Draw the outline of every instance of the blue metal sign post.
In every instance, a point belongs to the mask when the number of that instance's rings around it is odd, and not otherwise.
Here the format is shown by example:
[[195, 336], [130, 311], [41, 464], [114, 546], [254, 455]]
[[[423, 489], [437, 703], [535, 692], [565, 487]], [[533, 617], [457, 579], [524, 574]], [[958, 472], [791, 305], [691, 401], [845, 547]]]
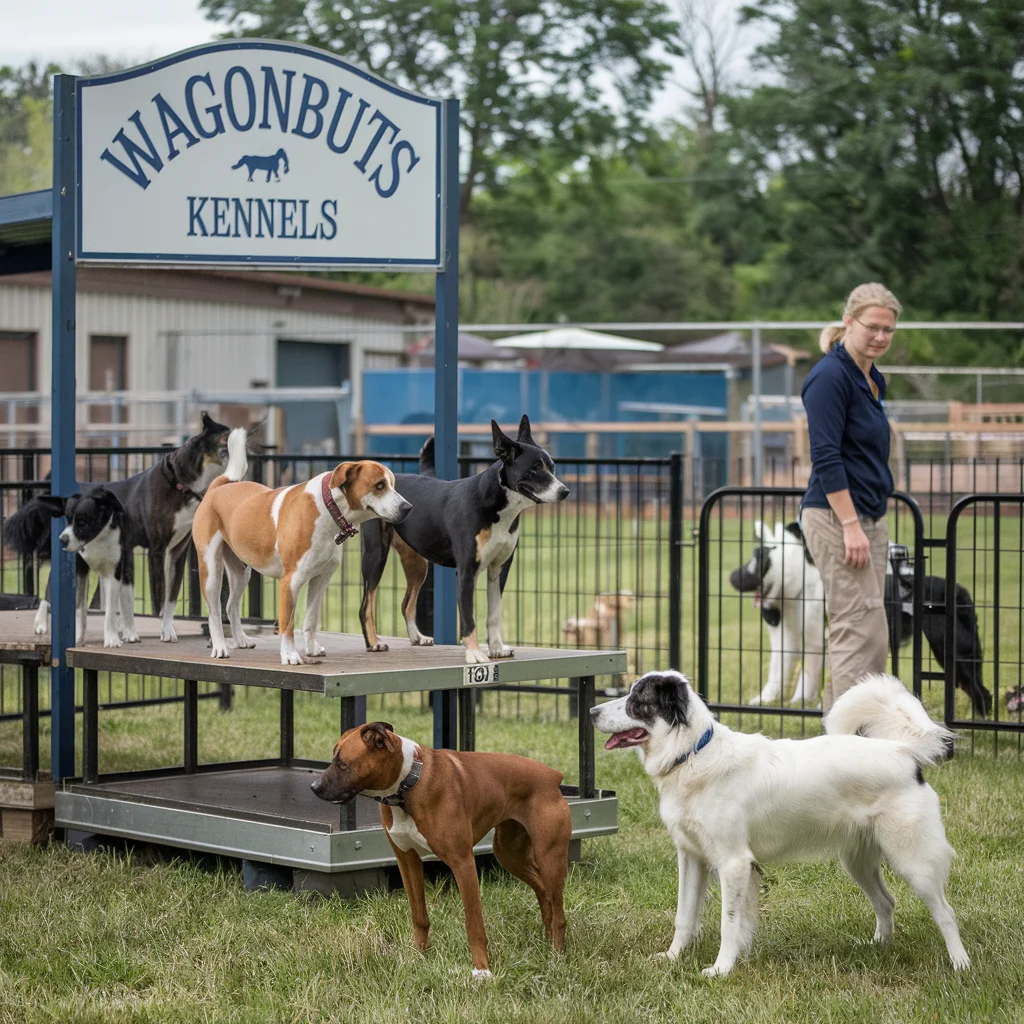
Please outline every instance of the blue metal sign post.
[[[459, 476], [457, 427], [458, 417], [458, 275], [459, 183], [458, 172], [459, 100], [447, 100], [443, 109], [443, 178], [445, 185], [443, 259], [443, 269], [436, 279], [435, 338], [435, 473], [441, 479], [455, 479]], [[456, 574], [454, 569], [434, 566], [434, 626], [435, 642], [441, 644], [458, 644]], [[457, 735], [457, 693], [449, 690], [435, 693], [433, 709], [433, 747], [456, 748]]]
[[[51, 397], [52, 493], [66, 496], [77, 490], [75, 460], [76, 362], [76, 297], [75, 230], [78, 195], [75, 162], [76, 113], [75, 76], [57, 75], [54, 84], [53, 184], [52, 211], [52, 390]], [[54, 518], [51, 539], [51, 707], [51, 771], [55, 780], [75, 775], [75, 694], [73, 670], [67, 665], [66, 650], [74, 645], [75, 557], [63, 549], [58, 540], [64, 520]]]
[[[209, 44], [111, 75], [86, 77], [59, 75], [55, 78], [52, 213], [52, 491], [64, 496], [76, 491], [75, 446], [76, 262], [148, 265], [234, 265], [431, 270], [436, 273], [435, 435], [437, 476], [457, 478], [458, 357], [459, 101], [438, 101], [403, 90], [331, 54], [302, 45], [264, 40], [235, 40]], [[75, 776], [74, 672], [67, 666], [66, 651], [74, 645], [74, 559], [58, 545], [59, 520], [52, 534], [52, 774], [56, 780]], [[458, 643], [455, 570], [437, 568], [435, 575], [435, 635], [438, 643]], [[456, 691], [446, 691], [435, 703], [435, 746], [456, 746]], [[304, 84], [301, 98], [288, 89], [300, 69]], [[288, 175], [291, 164], [307, 173]], [[333, 96], [331, 117], [322, 111]], [[356, 90], [360, 102], [347, 104]], [[194, 192], [201, 184], [211, 195]]]

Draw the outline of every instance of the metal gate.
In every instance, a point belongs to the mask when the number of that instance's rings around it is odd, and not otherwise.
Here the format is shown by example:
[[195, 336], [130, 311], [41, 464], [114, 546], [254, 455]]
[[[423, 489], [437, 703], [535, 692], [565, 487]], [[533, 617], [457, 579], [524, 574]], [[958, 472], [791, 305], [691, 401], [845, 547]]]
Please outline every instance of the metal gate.
[[[997, 752], [1000, 733], [1016, 734], [1018, 748], [1024, 733], [1020, 695], [1024, 684], [1024, 494], [979, 493], [966, 496], [954, 504], [948, 518], [945, 541], [946, 573], [945, 650], [952, 653], [945, 665], [945, 720], [948, 727], [992, 733]], [[992, 703], [989, 717], [960, 718], [956, 711], [956, 687], [972, 677], [991, 686]], [[967, 633], [973, 620], [977, 630], [978, 649], [973, 651]]]
[[[792, 487], [725, 487], [711, 493], [701, 509], [698, 537], [698, 572], [697, 689], [713, 710], [741, 715], [778, 716], [780, 733], [786, 718], [820, 718], [819, 696], [826, 638], [812, 635], [815, 622], [824, 626], [824, 596], [811, 597], [817, 570], [807, 564], [800, 539], [782, 526], [796, 521], [804, 489]], [[923, 671], [921, 626], [924, 609], [925, 540], [923, 518], [919, 506], [908, 494], [894, 493], [888, 518], [891, 541], [905, 546], [913, 568], [908, 634], [899, 628], [904, 610], [897, 587], [888, 608], [892, 671], [909, 683], [920, 698], [924, 680], [945, 678], [943, 674]], [[765, 548], [783, 564], [773, 566], [773, 573], [793, 582], [803, 608], [798, 637], [783, 632], [783, 649], [772, 650], [761, 621], [771, 609], [751, 607], [750, 597], [725, 581], [725, 572], [732, 567], [731, 578], [753, 561], [760, 572]], [[789, 671], [799, 662], [801, 671], [793, 696], [788, 699]], [[901, 635], [910, 646], [910, 664], [901, 670]], [[751, 695], [749, 684], [751, 674], [760, 691]], [[769, 660], [768, 679], [764, 674], [765, 654]], [[763, 524], [758, 538], [754, 537], [755, 525]], [[774, 596], [765, 592], [762, 602]], [[810, 679], [808, 665], [815, 667]], [[809, 607], [816, 599], [819, 608]]]

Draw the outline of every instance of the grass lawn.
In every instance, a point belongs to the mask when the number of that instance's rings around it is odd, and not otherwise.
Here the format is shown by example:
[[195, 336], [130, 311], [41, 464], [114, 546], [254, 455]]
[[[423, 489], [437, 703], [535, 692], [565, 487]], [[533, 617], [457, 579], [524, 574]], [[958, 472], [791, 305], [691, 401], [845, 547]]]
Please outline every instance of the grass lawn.
[[[584, 842], [582, 863], [572, 866], [566, 896], [568, 943], [564, 957], [546, 949], [532, 892], [497, 869], [484, 870], [483, 896], [495, 981], [474, 987], [460, 899], [449, 880], [427, 882], [435, 948], [425, 957], [414, 949], [405, 894], [381, 892], [350, 902], [284, 893], [246, 894], [238, 864], [196, 858], [160, 859], [143, 846], [126, 853], [74, 854], [57, 845], [42, 850], [0, 842], [0, 1021], [425, 1022], [703, 1021], [872, 1022], [1024, 1021], [1024, 858], [1024, 769], [1018, 740], [977, 734], [954, 761], [926, 773], [942, 800], [950, 840], [959, 852], [948, 889], [974, 969], [968, 976], [953, 975], [940, 934], [922, 904], [897, 880], [889, 879], [898, 903], [894, 939], [885, 949], [868, 944], [875, 922], [866, 898], [835, 864], [792, 864], [765, 869], [760, 930], [751, 955], [727, 980], [707, 981], [698, 972], [717, 955], [719, 906], [713, 889], [701, 940], [674, 965], [654, 959], [671, 941], [676, 893], [675, 851], [660, 822], [652, 786], [632, 753], [597, 751], [597, 783], [619, 793], [619, 834]], [[561, 618], [587, 610], [599, 590], [633, 589], [637, 596], [624, 639], [639, 671], [664, 666], [667, 643], [667, 522], [576, 513], [576, 520], [537, 517], [525, 526], [505, 605], [506, 640], [537, 645], [559, 643]], [[727, 573], [751, 555], [750, 525], [727, 519], [717, 525], [712, 569], [714, 693], [720, 679], [725, 699], [746, 698], [768, 662], [759, 619], [727, 586]], [[1021, 603], [1019, 521], [1012, 520], [1011, 548], [990, 552], [991, 522], [961, 534], [964, 580], [976, 597], [987, 660], [999, 646], [1002, 687], [1020, 673]], [[478, 721], [478, 749], [523, 753], [564, 769], [569, 783], [577, 780], [576, 723], [567, 721], [565, 698], [488, 694]], [[103, 773], [181, 763], [182, 708], [169, 705], [101, 712], [99, 748]], [[271, 691], [237, 689], [234, 710], [224, 715], [208, 700], [200, 704], [200, 759], [205, 762], [276, 755], [277, 698]], [[295, 700], [296, 756], [325, 759], [337, 732], [338, 703], [301, 694]], [[370, 717], [386, 717], [401, 733], [429, 743], [432, 723], [419, 694], [370, 700]], [[356, 630], [358, 595], [357, 549], [351, 548], [327, 602], [328, 628]], [[695, 669], [695, 547], [684, 547], [683, 667]], [[818, 723], [750, 713], [742, 727], [792, 735], [817, 733]], [[0, 764], [18, 764], [21, 741], [18, 723], [0, 723]], [[381, 632], [398, 632], [396, 561], [386, 581], [396, 592], [381, 613]], [[934, 683], [925, 700], [933, 715], [941, 708], [941, 689]], [[17, 679], [5, 674], [5, 699], [16, 707]], [[114, 682], [137, 695], [142, 679]], [[274, 592], [268, 580], [265, 607], [272, 615]], [[45, 760], [49, 743], [47, 719], [40, 740]], [[993, 580], [1001, 579], [997, 614]]]
[[[723, 981], [706, 981], [698, 973], [717, 953], [719, 904], [713, 889], [700, 941], [674, 965], [653, 959], [671, 940], [676, 889], [675, 850], [660, 823], [652, 787], [632, 753], [597, 751], [597, 783], [619, 793], [620, 832], [584, 842], [582, 863], [572, 866], [566, 896], [568, 943], [564, 957], [546, 949], [532, 892], [496, 868], [484, 871], [483, 896], [495, 981], [474, 987], [460, 901], [450, 880], [428, 882], [433, 948], [425, 957], [412, 947], [407, 901], [400, 890], [349, 901], [244, 892], [239, 868], [230, 862], [154, 859], [149, 852], [84, 854], [0, 844], [0, 1021], [484, 1021], [807, 1021], [1019, 1021], [1024, 969], [1022, 836], [1024, 768], [1017, 759], [962, 756], [927, 773], [941, 797], [950, 840], [959, 852], [948, 891], [975, 967], [967, 977], [952, 974], [941, 938], [922, 904], [897, 880], [890, 880], [898, 902], [894, 940], [884, 949], [867, 944], [874, 927], [870, 905], [835, 864], [793, 864], [765, 869], [761, 927], [751, 956]], [[105, 769], [178, 760], [181, 712], [174, 706], [102, 714], [100, 745]], [[204, 704], [200, 726], [203, 760], [274, 751], [277, 703], [270, 692], [254, 691], [226, 715]], [[482, 714], [478, 748], [508, 750], [538, 757], [576, 777], [575, 726], [542, 717], [532, 721]], [[327, 757], [337, 711], [335, 702], [306, 697], [296, 700], [296, 742], [299, 755]], [[371, 699], [370, 715], [385, 715], [406, 735], [428, 741], [432, 722], [416, 700]]]

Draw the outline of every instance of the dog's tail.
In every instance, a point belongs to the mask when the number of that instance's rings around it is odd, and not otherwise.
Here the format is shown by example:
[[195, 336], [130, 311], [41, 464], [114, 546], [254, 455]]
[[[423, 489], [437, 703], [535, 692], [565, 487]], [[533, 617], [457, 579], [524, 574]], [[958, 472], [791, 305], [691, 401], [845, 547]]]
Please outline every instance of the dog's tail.
[[227, 444], [228, 454], [228, 464], [224, 473], [213, 480], [210, 485], [207, 492], [226, 483], [239, 481], [245, 477], [248, 468], [247, 455], [247, 450], [248, 431], [244, 428], [233, 428], [230, 433]]
[[41, 496], [30, 499], [9, 517], [4, 524], [3, 533], [3, 542], [5, 547], [23, 557], [40, 556], [44, 558], [48, 556], [51, 531], [51, 519], [63, 514], [63, 499]]
[[892, 740], [906, 746], [918, 764], [934, 764], [950, 757], [955, 735], [944, 726], [931, 720], [921, 703], [896, 677], [883, 674], [872, 674], [865, 677], [838, 698], [825, 719], [824, 726], [827, 734], [854, 734], [871, 738]]
[[237, 169], [243, 166], [245, 162], [246, 158], [242, 157], [235, 165], [233, 165], [232, 169]]
[[420, 475], [432, 476], [436, 476], [435, 461], [435, 439], [432, 434], [424, 443], [420, 451], [418, 461], [418, 471]]

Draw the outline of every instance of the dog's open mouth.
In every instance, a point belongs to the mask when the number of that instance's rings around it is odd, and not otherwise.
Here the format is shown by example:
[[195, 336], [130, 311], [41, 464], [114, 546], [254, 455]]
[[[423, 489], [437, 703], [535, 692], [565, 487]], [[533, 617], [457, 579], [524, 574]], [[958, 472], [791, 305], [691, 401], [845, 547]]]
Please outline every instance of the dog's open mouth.
[[753, 604], [755, 608], [760, 607], [762, 598], [762, 592], [760, 587], [755, 589], [753, 596]]
[[622, 732], [616, 733], [610, 736], [605, 745], [606, 749], [626, 748], [643, 744], [649, 739], [649, 734], [647, 730], [641, 727], [637, 727]]

